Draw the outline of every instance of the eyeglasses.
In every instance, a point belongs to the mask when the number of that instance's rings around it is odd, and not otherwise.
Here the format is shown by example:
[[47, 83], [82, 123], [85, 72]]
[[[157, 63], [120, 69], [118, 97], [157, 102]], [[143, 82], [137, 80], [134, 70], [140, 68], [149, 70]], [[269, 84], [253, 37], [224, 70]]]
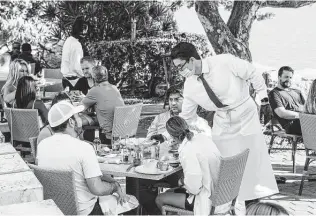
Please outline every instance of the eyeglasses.
[[189, 62], [187, 61], [184, 62], [184, 63], [177, 66], [175, 66], [175, 67], [177, 71], [182, 71], [184, 66]]

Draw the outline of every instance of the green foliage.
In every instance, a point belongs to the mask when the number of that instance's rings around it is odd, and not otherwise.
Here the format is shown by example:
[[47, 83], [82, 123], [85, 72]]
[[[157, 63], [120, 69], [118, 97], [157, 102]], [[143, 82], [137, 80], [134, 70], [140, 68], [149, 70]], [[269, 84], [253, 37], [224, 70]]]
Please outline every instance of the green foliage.
[[[171, 50], [171, 48], [181, 41], [187, 41], [196, 45], [202, 57], [205, 57], [211, 54], [211, 52], [208, 47], [207, 38], [201, 35], [194, 34], [172, 33], [167, 34], [163, 34], [158, 37], [145, 38], [134, 41], [127, 40], [111, 41], [105, 41], [89, 44], [88, 48], [90, 55], [102, 61], [102, 64], [108, 68], [109, 74], [109, 81], [114, 84], [117, 84], [120, 89], [124, 84], [133, 85], [133, 81], [138, 80], [142, 80], [148, 88], [155, 77], [158, 77], [165, 81], [164, 75], [165, 75], [163, 63], [163, 57], [169, 54]], [[172, 67], [172, 62], [168, 59], [166, 59], [166, 63], [168, 71], [168, 78], [170, 83], [173, 84], [180, 80]]]

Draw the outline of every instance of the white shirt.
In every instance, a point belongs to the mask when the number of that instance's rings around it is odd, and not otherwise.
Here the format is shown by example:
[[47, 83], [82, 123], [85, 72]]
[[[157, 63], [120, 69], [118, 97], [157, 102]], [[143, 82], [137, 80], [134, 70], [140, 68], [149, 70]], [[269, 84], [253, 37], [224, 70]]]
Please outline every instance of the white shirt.
[[61, 71], [64, 76], [77, 76], [82, 77], [83, 73], [81, 68], [80, 61], [83, 57], [83, 51], [81, 43], [75, 37], [69, 36], [66, 40], [63, 46], [62, 52]]
[[91, 178], [99, 176], [102, 176], [98, 161], [93, 148], [90, 144], [80, 140], [72, 137], [66, 134], [57, 133], [41, 141], [38, 147], [38, 152], [37, 154], [38, 166], [52, 169], [67, 170], [71, 170], [74, 172], [75, 184], [78, 199], [79, 209], [79, 214], [84, 215], [88, 215], [92, 210], [97, 200], [97, 196], [93, 195], [90, 191], [87, 185], [86, 180], [87, 178]]
[[197, 114], [196, 113], [198, 105], [209, 111], [228, 110], [232, 109], [243, 103], [250, 97], [249, 92], [249, 82], [252, 83], [260, 100], [267, 97], [266, 85], [265, 84], [261, 73], [257, 71], [253, 65], [247, 61], [237, 58], [230, 54], [222, 54], [220, 55], [212, 56], [202, 60], [202, 73], [204, 73], [204, 77], [207, 82], [215, 94], [223, 104], [228, 105], [226, 108], [217, 108], [215, 104], [211, 100], [207, 94], [202, 82], [199, 80], [197, 74], [187, 78], [184, 85], [184, 97], [182, 109], [180, 116], [186, 120], [192, 125], [196, 125]]
[[[167, 138], [167, 139], [171, 139], [170, 135], [169, 134], [166, 129], [166, 123], [172, 116], [170, 110], [169, 111], [162, 113], [156, 116], [155, 118], [148, 129], [147, 135], [147, 139], [149, 139], [154, 135], [161, 134]], [[197, 119], [197, 120], [199, 127], [191, 126], [190, 125], [190, 130], [194, 132], [200, 133], [201, 132], [211, 135], [211, 129], [208, 124], [208, 122], [204, 119], [198, 116]]]
[[[201, 134], [195, 134], [191, 142], [186, 139], [180, 144], [179, 151], [179, 159], [183, 169], [184, 177], [184, 183], [185, 187], [190, 194], [196, 195], [195, 199], [194, 208], [194, 215], [209, 215], [211, 207], [211, 202], [209, 198], [211, 194], [214, 189], [214, 184], [217, 180], [219, 172], [220, 164], [220, 160], [221, 156], [219, 151], [216, 146], [212, 140], [212, 138], [204, 134], [200, 133]], [[188, 198], [189, 203], [191, 203], [194, 197], [190, 196]]]

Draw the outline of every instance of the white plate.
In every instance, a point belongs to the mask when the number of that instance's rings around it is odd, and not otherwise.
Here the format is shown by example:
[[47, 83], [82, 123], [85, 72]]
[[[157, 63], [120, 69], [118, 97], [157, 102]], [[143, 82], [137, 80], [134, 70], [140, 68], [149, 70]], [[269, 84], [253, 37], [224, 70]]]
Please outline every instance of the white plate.
[[169, 166], [169, 169], [166, 171], [162, 171], [157, 168], [150, 168], [143, 166], [145, 165], [141, 165], [136, 167], [135, 168], [135, 172], [143, 174], [155, 175], [164, 174], [169, 172], [172, 171], [173, 168]]

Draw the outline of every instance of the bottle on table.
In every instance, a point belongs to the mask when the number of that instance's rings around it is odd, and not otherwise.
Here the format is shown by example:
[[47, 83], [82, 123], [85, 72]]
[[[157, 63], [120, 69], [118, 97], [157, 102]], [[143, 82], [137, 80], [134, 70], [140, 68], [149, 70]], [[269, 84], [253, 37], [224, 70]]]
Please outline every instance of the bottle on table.
[[95, 137], [93, 142], [94, 144], [94, 148], [96, 152], [97, 155], [101, 150], [101, 141], [99, 137], [99, 131], [97, 128], [95, 131]]

